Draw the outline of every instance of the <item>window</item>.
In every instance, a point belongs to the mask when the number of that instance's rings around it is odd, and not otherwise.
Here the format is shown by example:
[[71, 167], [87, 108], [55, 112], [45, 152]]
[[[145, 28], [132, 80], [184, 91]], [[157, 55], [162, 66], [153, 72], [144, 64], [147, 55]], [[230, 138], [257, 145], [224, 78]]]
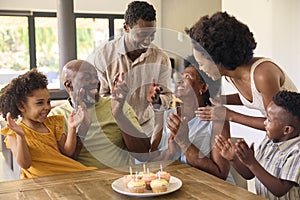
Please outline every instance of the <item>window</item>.
[[[49, 82], [48, 89], [57, 89], [61, 88], [59, 74], [59, 58], [58, 37], [56, 13], [42, 12], [16, 11], [0, 11], [0, 71], [0, 88], [7, 84], [12, 78], [32, 68], [36, 67], [47, 75]], [[93, 14], [75, 13], [76, 29], [76, 50], [78, 59], [86, 59], [93, 51], [97, 47], [102, 43], [109, 40], [113, 36], [122, 34], [123, 21], [123, 15], [105, 14]], [[53, 99], [66, 97], [53, 94]]]
[[124, 21], [123, 15], [102, 14], [85, 14], [79, 13], [75, 14], [76, 22], [76, 33], [77, 59], [85, 59], [98, 47], [103, 43], [107, 41], [112, 38], [112, 36], [116, 35], [121, 33], [120, 29], [122, 29]]
[[77, 18], [76, 21], [76, 26], [77, 58], [80, 59], [86, 59], [93, 51], [96, 48], [102, 43], [105, 41], [108, 41], [109, 37], [109, 20], [107, 19], [85, 18]]
[[28, 28], [27, 17], [17, 16], [12, 17], [8, 16], [0, 16], [0, 22], [1, 20], [0, 27], [0, 88], [2, 88], [5, 84], [18, 75], [23, 73], [28, 70], [29, 62]]
[[56, 89], [60, 87], [59, 64], [59, 50], [58, 46], [57, 17], [35, 17], [34, 21], [35, 23], [35, 35], [36, 67], [41, 71], [47, 75], [48, 81], [48, 89]]
[[123, 29], [124, 19], [114, 19], [114, 35], [117, 36], [122, 35], [123, 33]]

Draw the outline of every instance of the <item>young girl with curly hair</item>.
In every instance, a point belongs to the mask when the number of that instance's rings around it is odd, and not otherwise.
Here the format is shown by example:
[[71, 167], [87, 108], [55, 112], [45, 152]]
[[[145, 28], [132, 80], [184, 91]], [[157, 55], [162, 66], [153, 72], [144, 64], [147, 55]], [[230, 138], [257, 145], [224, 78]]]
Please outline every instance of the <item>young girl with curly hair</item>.
[[[11, 149], [14, 157], [22, 169], [21, 178], [32, 178], [42, 176], [66, 173], [94, 169], [85, 166], [66, 156], [71, 156], [74, 152], [76, 144], [76, 127], [80, 124], [83, 119], [84, 108], [80, 105], [76, 113], [72, 112], [69, 118], [68, 134], [64, 135], [64, 125], [63, 116], [56, 116], [46, 117], [51, 110], [50, 99], [50, 95], [47, 86], [48, 82], [46, 76], [34, 69], [11, 80], [11, 82], [0, 91], [0, 112], [7, 122], [7, 126], [1, 130], [1, 134], [6, 135], [5, 142], [7, 147]], [[19, 119], [19, 122], [14, 121]]]

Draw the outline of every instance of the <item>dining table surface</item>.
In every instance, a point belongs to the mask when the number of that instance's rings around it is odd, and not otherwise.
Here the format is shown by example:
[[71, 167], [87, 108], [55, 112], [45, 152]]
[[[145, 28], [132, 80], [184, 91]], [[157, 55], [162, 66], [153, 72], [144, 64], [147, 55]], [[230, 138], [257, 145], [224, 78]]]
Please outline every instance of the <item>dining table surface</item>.
[[[127, 167], [101, 169], [72, 173], [51, 176], [0, 182], [0, 199], [7, 200], [14, 199], [43, 200], [66, 199], [75, 200], [84, 199], [88, 200], [109, 199], [139, 199], [143, 198], [148, 199], [190, 199], [217, 200], [221, 199], [224, 200], [228, 199], [232, 200], [236, 199], [255, 200], [265, 199], [262, 197], [250, 192], [243, 188], [231, 184], [212, 175], [183, 163], [169, 161], [167, 162], [154, 162], [143, 164], [138, 164]], [[116, 182], [122, 179], [124, 175], [129, 174], [129, 171], [136, 172], [144, 171], [147, 167], [152, 172], [162, 169], [171, 174], [170, 185], [175, 179], [176, 187], [171, 191], [159, 194], [152, 193], [144, 194], [131, 193], [122, 185], [118, 185], [120, 188], [113, 187]]]

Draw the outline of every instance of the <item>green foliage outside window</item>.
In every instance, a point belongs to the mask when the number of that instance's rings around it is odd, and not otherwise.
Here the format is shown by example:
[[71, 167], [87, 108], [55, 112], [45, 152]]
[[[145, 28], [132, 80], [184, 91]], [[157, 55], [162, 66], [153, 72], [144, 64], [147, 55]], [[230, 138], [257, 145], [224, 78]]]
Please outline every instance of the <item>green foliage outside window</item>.
[[93, 33], [92, 29], [88, 28], [77, 28], [76, 30], [77, 48], [77, 57], [83, 59], [84, 59], [90, 54], [91, 54], [94, 49], [94, 40]]
[[51, 71], [58, 71], [58, 55], [59, 55], [58, 51], [58, 47], [57, 34], [53, 34], [53, 29], [50, 27], [38, 27], [34, 30], [36, 30], [36, 41], [37, 67], [46, 67]]
[[20, 70], [24, 70], [28, 69], [29, 63], [29, 51], [28, 32], [28, 28], [22, 27], [16, 28], [6, 27], [8, 28], [2, 27], [0, 30], [0, 69], [10, 69], [18, 71]]

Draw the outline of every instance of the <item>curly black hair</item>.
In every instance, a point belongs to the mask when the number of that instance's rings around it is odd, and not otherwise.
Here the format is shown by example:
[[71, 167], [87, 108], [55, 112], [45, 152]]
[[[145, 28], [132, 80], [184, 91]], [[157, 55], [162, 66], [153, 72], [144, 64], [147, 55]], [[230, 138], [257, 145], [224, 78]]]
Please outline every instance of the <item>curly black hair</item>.
[[48, 81], [46, 76], [35, 69], [32, 69], [24, 74], [20, 75], [16, 78], [12, 79], [8, 85], [1, 89], [0, 94], [0, 112], [2, 115], [2, 117], [6, 119], [6, 116], [8, 112], [10, 112], [12, 116], [13, 119], [17, 119], [21, 114], [20, 110], [18, 108], [21, 104], [21, 102], [26, 102], [26, 98], [31, 95], [34, 90], [41, 89], [46, 89], [48, 84]]
[[145, 21], [156, 21], [156, 12], [153, 6], [146, 2], [142, 1], [132, 1], [128, 6], [124, 16], [125, 22], [128, 25], [132, 28], [137, 22], [140, 18], [141, 19]]
[[[204, 54], [208, 53], [211, 58], [215, 64], [224, 66], [227, 70], [233, 70], [237, 67], [250, 61], [253, 56], [253, 51], [256, 47], [256, 43], [252, 33], [247, 26], [239, 21], [233, 16], [231, 16], [225, 12], [217, 12], [210, 17], [207, 15], [200, 18], [190, 29], [186, 29], [187, 34], [189, 35], [192, 40], [194, 48]], [[207, 52], [203, 52], [203, 48]]]
[[284, 90], [279, 92], [273, 96], [272, 100], [276, 105], [281, 107], [283, 108], [294, 116], [298, 117], [299, 121], [300, 119], [300, 93], [289, 91]]
[[211, 103], [209, 99], [211, 97], [213, 98], [220, 94], [221, 86], [221, 79], [216, 80], [212, 80], [205, 72], [199, 69], [199, 65], [194, 57], [195, 56], [189, 56], [184, 59], [184, 68], [186, 68], [192, 66], [196, 68], [198, 72], [200, 79], [200, 81], [207, 84], [208, 86], [208, 90], [203, 94], [204, 96], [204, 103], [207, 105], [211, 105]]

